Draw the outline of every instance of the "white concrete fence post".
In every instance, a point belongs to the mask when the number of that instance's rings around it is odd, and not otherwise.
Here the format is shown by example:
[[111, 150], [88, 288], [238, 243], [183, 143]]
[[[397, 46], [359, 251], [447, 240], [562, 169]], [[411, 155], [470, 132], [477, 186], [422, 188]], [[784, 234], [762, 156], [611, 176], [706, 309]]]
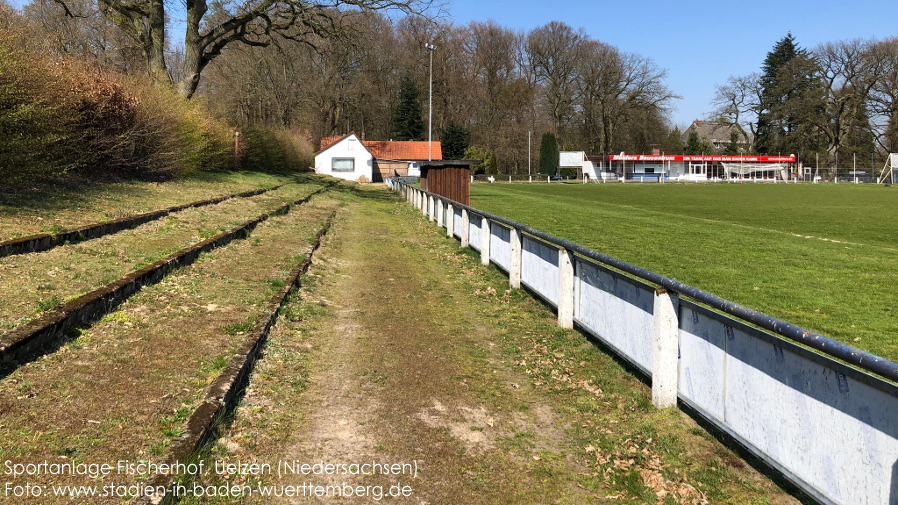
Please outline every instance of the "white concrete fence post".
[[660, 288], [655, 291], [654, 302], [654, 316], [652, 382], [652, 400], [655, 407], [661, 409], [675, 407], [677, 402], [679, 327], [678, 315], [679, 299], [678, 295]]
[[481, 222], [481, 261], [482, 265], [489, 265], [490, 263], [491, 230], [491, 224], [489, 219], [482, 217]]
[[515, 289], [521, 287], [522, 263], [522, 231], [516, 228], [512, 228], [510, 232], [510, 257], [509, 278], [510, 286]]
[[444, 212], [444, 206], [442, 200], [437, 199], [435, 202], [437, 206], [436, 211], [436, 221], [439, 226], [443, 226], [444, 218], [443, 220]]
[[565, 329], [573, 329], [574, 301], [574, 276], [573, 253], [565, 249], [560, 249], [558, 261], [559, 274], [558, 297], [558, 326]]
[[447, 204], [447, 208], [446, 212], [447, 216], [446, 222], [447, 236], [450, 238], [454, 238], [454, 229], [455, 225], [454, 214], [454, 208], [451, 204]]
[[436, 199], [432, 195], [428, 195], [428, 221], [435, 221], [436, 208], [435, 210]]
[[467, 209], [462, 209], [462, 219], [461, 242], [461, 247], [463, 248], [469, 246], [470, 222], [470, 218], [469, 213]]
[[421, 192], [421, 205], [420, 209], [422, 214], [426, 216], [428, 213], [428, 195], [422, 191]]

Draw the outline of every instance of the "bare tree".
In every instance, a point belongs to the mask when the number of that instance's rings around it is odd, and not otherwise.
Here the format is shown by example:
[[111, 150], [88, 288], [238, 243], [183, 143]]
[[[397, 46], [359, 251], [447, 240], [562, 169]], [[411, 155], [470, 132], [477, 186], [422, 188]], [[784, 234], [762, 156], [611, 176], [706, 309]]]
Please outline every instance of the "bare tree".
[[714, 99], [712, 103], [715, 107], [712, 116], [722, 123], [738, 129], [746, 141], [755, 137], [757, 133], [757, 112], [760, 106], [761, 100], [760, 74], [753, 73], [746, 76], [730, 77], [725, 85], [717, 85]]
[[560, 128], [567, 120], [571, 114], [574, 95], [574, 85], [581, 43], [588, 38], [582, 29], [576, 31], [565, 23], [554, 21], [535, 29], [528, 34], [527, 45], [530, 63], [538, 82], [543, 86], [545, 97], [553, 122], [553, 129], [556, 136], [560, 134]]
[[[186, 14], [181, 77], [177, 84], [180, 94], [189, 98], [195, 93], [203, 71], [228, 46], [234, 43], [265, 47], [271, 44], [275, 35], [312, 45], [313, 37], [338, 37], [346, 34], [342, 21], [346, 13], [354, 10], [373, 11], [394, 9], [410, 14], [439, 13], [441, 7], [432, 0], [260, 0], [230, 1], [210, 3], [206, 0], [185, 0]], [[170, 81], [166, 59], [167, 42], [166, 23], [169, 8], [164, 0], [97, 0], [98, 10], [135, 41], [141, 49], [149, 74], [157, 81]], [[67, 0], [54, 0], [71, 13]]]
[[[611, 46], [595, 41], [583, 43], [577, 79], [578, 89], [578, 103], [580, 107], [586, 141], [591, 149], [609, 153], [613, 148], [633, 146], [632, 139], [647, 138], [647, 132], [662, 135], [667, 133], [665, 128], [647, 128], [644, 121], [664, 123], [664, 116], [671, 101], [677, 98], [663, 83], [667, 71], [657, 67], [650, 59], [638, 55], [623, 53]], [[627, 125], [631, 131], [621, 132]], [[601, 139], [597, 144], [596, 138]]]
[[879, 64], [870, 96], [870, 106], [876, 129], [875, 133], [879, 147], [887, 152], [898, 152], [898, 36], [874, 44], [871, 50], [872, 56]]
[[53, 0], [33, 0], [23, 7], [23, 13], [37, 28], [41, 35], [35, 38], [40, 40], [43, 48], [58, 56], [76, 57], [88, 61], [106, 69], [113, 69], [123, 72], [130, 72], [143, 67], [140, 49], [134, 45], [134, 41], [99, 12], [94, 0], [69, 0], [68, 5], [64, 6]]
[[857, 125], [858, 118], [866, 116], [866, 107], [882, 62], [873, 54], [871, 42], [855, 40], [826, 43], [818, 47], [814, 53], [821, 70], [821, 79], [823, 83], [825, 110], [824, 121], [819, 125], [827, 140], [827, 152], [831, 157], [843, 146], [850, 132], [858, 128], [867, 128], [867, 125]]

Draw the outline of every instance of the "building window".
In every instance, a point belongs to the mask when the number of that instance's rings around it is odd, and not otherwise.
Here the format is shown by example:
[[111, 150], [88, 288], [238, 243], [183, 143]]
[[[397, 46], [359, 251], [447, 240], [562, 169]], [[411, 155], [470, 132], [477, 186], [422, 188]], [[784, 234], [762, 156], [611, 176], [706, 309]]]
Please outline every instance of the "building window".
[[354, 172], [354, 158], [332, 158], [332, 171], [337, 172]]

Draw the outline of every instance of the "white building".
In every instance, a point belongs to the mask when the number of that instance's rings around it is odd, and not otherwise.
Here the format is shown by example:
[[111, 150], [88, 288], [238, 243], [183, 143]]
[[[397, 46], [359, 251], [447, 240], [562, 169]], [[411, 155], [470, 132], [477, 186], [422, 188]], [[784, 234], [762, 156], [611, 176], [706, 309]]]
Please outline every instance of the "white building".
[[315, 154], [315, 172], [321, 174], [325, 174], [352, 181], [369, 182], [373, 181], [373, 172], [374, 158], [372, 154], [359, 139], [355, 133], [350, 133], [323, 148]]
[[442, 157], [441, 143], [437, 141], [432, 142], [422, 141], [393, 141], [361, 140], [352, 132], [344, 136], [323, 137], [321, 141], [321, 149], [316, 153], [315, 172], [360, 182], [382, 182], [385, 178], [395, 176], [420, 176], [420, 164], [429, 160], [440, 161]]
[[660, 179], [698, 182], [713, 180], [746, 179], [773, 179], [774, 177], [782, 179], [789, 177], [790, 169], [796, 162], [796, 156], [739, 156], [717, 155], [633, 155], [623, 153], [609, 156], [611, 170], [624, 175], [626, 180], [656, 181]]

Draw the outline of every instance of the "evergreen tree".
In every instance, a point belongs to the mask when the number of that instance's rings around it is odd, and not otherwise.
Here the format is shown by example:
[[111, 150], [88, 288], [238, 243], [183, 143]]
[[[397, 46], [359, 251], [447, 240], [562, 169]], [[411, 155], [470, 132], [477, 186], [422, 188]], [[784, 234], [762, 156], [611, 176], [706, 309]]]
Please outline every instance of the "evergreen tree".
[[682, 133], [676, 125], [669, 134], [663, 145], [663, 149], [664, 153], [677, 155], [682, 153], [684, 147], [682, 139]]
[[724, 152], [725, 155], [739, 155], [739, 142], [740, 134], [735, 130], [731, 130], [730, 135], [730, 141], [726, 146]]
[[541, 174], [548, 175], [557, 175], [559, 167], [559, 151], [557, 141], [555, 135], [551, 133], [544, 133], [542, 137], [539, 158], [539, 169]]
[[406, 74], [402, 79], [399, 92], [399, 102], [393, 112], [392, 125], [393, 139], [399, 141], [418, 141], [425, 140], [426, 128], [419, 99], [419, 91], [416, 83], [410, 74]]
[[713, 154], [713, 147], [705, 138], [700, 138], [695, 128], [690, 128], [686, 144], [686, 155], [692, 155]]
[[821, 69], [814, 57], [796, 44], [790, 32], [786, 37], [777, 42], [765, 59], [760, 80], [761, 94], [758, 109], [758, 126], [755, 147], [760, 154], [779, 154], [810, 153], [819, 149], [820, 135], [815, 125], [819, 124], [824, 113], [823, 88], [820, 78]]
[[767, 153], [779, 151], [778, 144], [781, 132], [777, 130], [780, 122], [774, 117], [776, 106], [786, 98], [780, 92], [780, 71], [794, 58], [800, 53], [792, 34], [788, 33], [785, 37], [779, 40], [767, 55], [762, 66], [762, 74], [760, 79], [761, 93], [758, 115], [758, 131], [756, 139], [756, 147], [759, 153]]
[[475, 145], [467, 148], [463, 154], [464, 159], [469, 160], [479, 160], [482, 162], [471, 167], [473, 175], [483, 174], [492, 175], [498, 175], [499, 171], [497, 165], [495, 155], [493, 152], [482, 149]]
[[443, 158], [447, 160], [454, 160], [465, 159], [465, 151], [468, 149], [470, 140], [470, 131], [454, 122], [450, 122], [441, 134], [441, 141]]

